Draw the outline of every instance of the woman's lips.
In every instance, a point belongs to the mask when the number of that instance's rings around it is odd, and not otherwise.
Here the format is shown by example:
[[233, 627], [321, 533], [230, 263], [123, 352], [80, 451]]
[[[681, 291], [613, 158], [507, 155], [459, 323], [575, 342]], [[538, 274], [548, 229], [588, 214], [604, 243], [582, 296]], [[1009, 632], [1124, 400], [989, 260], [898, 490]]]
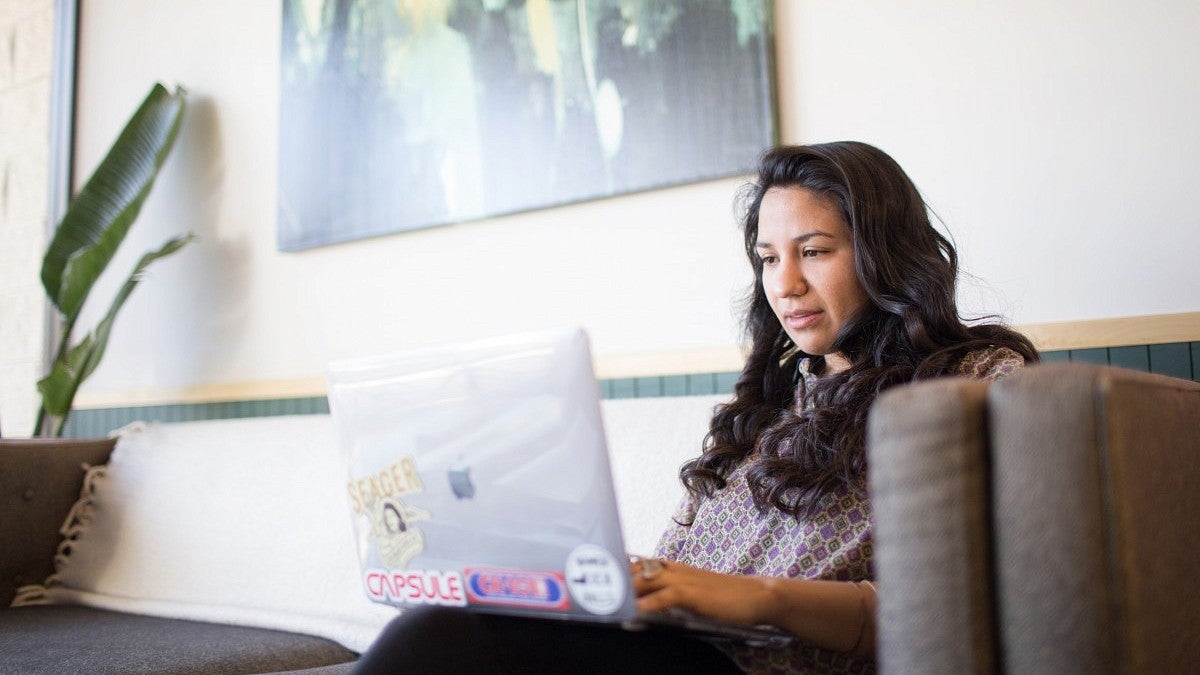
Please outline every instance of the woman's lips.
[[822, 312], [818, 311], [806, 311], [802, 312], [792, 312], [784, 315], [784, 324], [789, 328], [795, 330], [799, 330], [807, 328], [813, 325], [820, 319]]

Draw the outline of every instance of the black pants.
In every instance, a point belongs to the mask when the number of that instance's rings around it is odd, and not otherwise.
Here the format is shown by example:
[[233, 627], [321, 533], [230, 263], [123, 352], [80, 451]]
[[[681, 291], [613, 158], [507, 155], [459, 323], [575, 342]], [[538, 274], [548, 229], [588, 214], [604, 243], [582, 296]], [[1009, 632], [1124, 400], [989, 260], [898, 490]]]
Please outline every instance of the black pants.
[[552, 620], [480, 614], [452, 608], [424, 607], [409, 609], [390, 623], [353, 669], [353, 675], [418, 674], [534, 674], [561, 673], [565, 674], [710, 673], [734, 674], [742, 672], [719, 650], [707, 642], [664, 631], [631, 632], [615, 627]]

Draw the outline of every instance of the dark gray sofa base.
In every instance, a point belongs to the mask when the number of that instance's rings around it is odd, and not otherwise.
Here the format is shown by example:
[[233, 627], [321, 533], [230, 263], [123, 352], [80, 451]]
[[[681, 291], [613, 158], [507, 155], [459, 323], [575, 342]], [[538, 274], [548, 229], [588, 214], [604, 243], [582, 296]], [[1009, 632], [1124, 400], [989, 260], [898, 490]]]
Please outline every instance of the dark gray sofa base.
[[347, 672], [358, 655], [325, 638], [263, 629], [141, 616], [77, 606], [33, 606], [0, 610], [0, 673], [29, 675], [79, 673], [91, 675], [118, 674], [181, 675], [185, 674], [234, 675], [315, 669], [312, 674], [329, 675]]

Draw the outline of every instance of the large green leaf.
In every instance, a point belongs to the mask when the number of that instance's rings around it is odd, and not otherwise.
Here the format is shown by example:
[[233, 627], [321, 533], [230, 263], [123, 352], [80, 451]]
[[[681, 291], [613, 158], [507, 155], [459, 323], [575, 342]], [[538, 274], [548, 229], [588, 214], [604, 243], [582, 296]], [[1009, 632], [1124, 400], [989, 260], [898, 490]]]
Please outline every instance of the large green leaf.
[[106, 314], [93, 331], [55, 363], [50, 374], [38, 383], [38, 388], [41, 393], [45, 412], [50, 415], [57, 428], [56, 434], [60, 434], [76, 393], [81, 385], [94, 371], [103, 357], [111, 331], [118, 313], [143, 277], [146, 269], [155, 261], [174, 253], [194, 239], [194, 235], [188, 234], [170, 240], [157, 250], [144, 254], [118, 292]]
[[70, 322], [77, 316], [94, 283], [108, 265], [138, 214], [178, 134], [183, 117], [185, 93], [180, 87], [172, 93], [160, 84], [155, 84], [99, 166], [72, 202], [57, 229], [43, 261], [42, 280], [49, 298]]
[[71, 349], [65, 356], [54, 363], [51, 372], [36, 384], [42, 398], [43, 409], [54, 420], [62, 418], [71, 407], [74, 394], [81, 380], [79, 374], [93, 349], [93, 338], [89, 334], [85, 339]]

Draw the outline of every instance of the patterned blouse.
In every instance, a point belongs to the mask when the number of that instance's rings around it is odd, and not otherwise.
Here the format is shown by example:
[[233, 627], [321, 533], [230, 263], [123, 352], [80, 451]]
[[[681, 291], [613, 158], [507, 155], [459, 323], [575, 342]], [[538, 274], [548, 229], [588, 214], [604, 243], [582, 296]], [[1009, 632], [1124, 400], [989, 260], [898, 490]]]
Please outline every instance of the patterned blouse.
[[[695, 500], [686, 497], [675, 515], [676, 524], [664, 533], [655, 552], [657, 557], [723, 573], [829, 580], [858, 581], [872, 578], [872, 514], [870, 500], [844, 487], [820, 500], [816, 517], [797, 521], [774, 509], [762, 514], [755, 508], [746, 477], [745, 461], [727, 479], [727, 486], [711, 498]], [[783, 647], [754, 647], [716, 642], [746, 673], [867, 673], [875, 671], [872, 660], [797, 643]], [[987, 380], [998, 379], [1025, 365], [1023, 357], [1008, 348], [988, 348], [970, 352], [958, 365], [952, 374]], [[807, 388], [812, 386], [816, 378], [804, 360], [799, 366]]]

